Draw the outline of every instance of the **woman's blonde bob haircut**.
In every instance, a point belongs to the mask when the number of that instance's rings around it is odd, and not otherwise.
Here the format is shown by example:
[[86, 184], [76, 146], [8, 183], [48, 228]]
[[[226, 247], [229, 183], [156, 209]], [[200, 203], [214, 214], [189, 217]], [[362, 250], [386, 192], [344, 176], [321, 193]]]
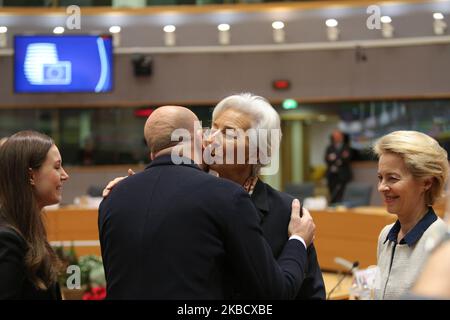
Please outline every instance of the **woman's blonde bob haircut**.
[[449, 166], [447, 157], [447, 153], [439, 144], [436, 140], [425, 134], [415, 131], [403, 131], [395, 131], [384, 136], [377, 140], [373, 147], [374, 152], [379, 158], [382, 154], [391, 153], [398, 155], [403, 158], [405, 164], [409, 171], [417, 179], [433, 177], [433, 182], [431, 188], [426, 191], [425, 197], [426, 205], [433, 205], [437, 199], [441, 196], [448, 176]]

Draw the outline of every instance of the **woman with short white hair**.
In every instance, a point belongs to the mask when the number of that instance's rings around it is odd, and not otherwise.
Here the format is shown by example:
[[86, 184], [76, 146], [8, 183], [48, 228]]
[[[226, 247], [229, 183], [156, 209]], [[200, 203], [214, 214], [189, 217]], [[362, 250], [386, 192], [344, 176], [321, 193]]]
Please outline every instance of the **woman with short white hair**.
[[[227, 177], [248, 189], [253, 187], [262, 168], [270, 163], [273, 157], [277, 157], [281, 136], [280, 119], [278, 114], [275, 110], [265, 98], [247, 93], [243, 93], [229, 96], [220, 101], [213, 110], [212, 119], [212, 128], [213, 132], [222, 132], [222, 141], [225, 145], [224, 154], [227, 146], [235, 148], [235, 160], [232, 164], [225, 166], [219, 168], [222, 174], [227, 173]], [[247, 144], [243, 145], [239, 138], [238, 134], [227, 134], [226, 129], [237, 132], [241, 129], [241, 132], [247, 133]], [[239, 147], [245, 149], [245, 164], [239, 162], [237, 156]], [[209, 167], [215, 171], [216, 164]], [[224, 165], [227, 159], [223, 159]], [[250, 149], [250, 145], [254, 147]]]
[[[271, 163], [278, 154], [281, 137], [280, 120], [278, 113], [265, 98], [248, 93], [243, 93], [226, 97], [218, 103], [213, 112], [212, 119], [212, 127], [213, 135], [220, 131], [221, 143], [214, 145], [214, 150], [222, 149], [224, 158], [222, 164], [211, 164], [209, 168], [218, 173], [219, 177], [231, 180], [243, 186], [249, 194], [259, 214], [261, 228], [265, 238], [272, 249], [275, 259], [279, 256], [288, 238], [286, 231], [289, 221], [293, 197], [286, 193], [276, 190], [258, 178], [262, 169]], [[296, 299], [325, 299], [325, 289], [322, 274], [318, 262], [316, 251], [312, 243], [307, 249], [308, 263], [304, 279]], [[234, 156], [240, 147], [245, 149], [245, 161], [241, 163], [226, 163], [225, 154], [229, 148], [234, 148]], [[241, 130], [250, 133], [247, 140], [239, 139], [238, 135], [227, 133], [227, 129]], [[233, 288], [230, 298], [246, 299], [252, 297], [245, 297], [240, 295], [242, 291], [238, 286]], [[254, 150], [258, 153], [253, 155], [250, 146], [253, 142]], [[255, 161], [250, 161], [252, 155], [256, 157]]]
[[381, 276], [380, 286], [376, 289], [375, 298], [380, 299], [398, 299], [410, 289], [418, 275], [427, 256], [430, 246], [446, 233], [446, 225], [435, 213], [432, 206], [442, 194], [448, 174], [449, 166], [446, 151], [440, 146], [436, 140], [423, 133], [412, 131], [395, 131], [380, 138], [372, 148], [379, 158], [378, 167], [378, 190], [381, 194], [388, 212], [397, 215], [398, 219], [395, 223], [387, 226], [381, 231], [378, 241], [378, 264]]

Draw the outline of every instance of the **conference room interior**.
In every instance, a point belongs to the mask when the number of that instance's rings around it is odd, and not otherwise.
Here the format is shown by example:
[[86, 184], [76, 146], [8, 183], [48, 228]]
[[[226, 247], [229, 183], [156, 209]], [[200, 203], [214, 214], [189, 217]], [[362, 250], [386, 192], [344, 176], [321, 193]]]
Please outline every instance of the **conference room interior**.
[[[282, 132], [279, 167], [275, 174], [261, 177], [271, 186], [301, 199], [310, 210], [317, 228], [314, 242], [329, 299], [351, 299], [352, 275], [348, 267], [357, 261], [360, 270], [376, 265], [378, 235], [385, 225], [395, 222], [397, 216], [387, 213], [377, 189], [377, 161], [370, 147], [380, 137], [395, 130], [416, 130], [432, 136], [450, 153], [450, 38], [447, 26], [450, 22], [450, 1], [401, 0], [394, 2], [375, 2], [363, 0], [321, 1], [245, 1], [55, 0], [0, 0], [0, 139], [22, 130], [35, 130], [51, 136], [59, 148], [69, 179], [65, 184], [61, 204], [46, 208], [45, 216], [49, 241], [66, 262], [83, 265], [82, 289], [73, 290], [63, 288], [64, 299], [82, 299], [95, 287], [104, 287], [97, 222], [102, 190], [110, 180], [126, 174], [129, 167], [136, 172], [143, 171], [150, 160], [143, 133], [146, 118], [160, 105], [184, 105], [196, 114], [204, 127], [211, 127], [212, 112], [218, 101], [231, 94], [249, 92], [266, 98], [280, 115]], [[325, 151], [330, 142], [330, 135], [336, 128], [346, 133], [355, 155], [351, 163], [353, 177], [340, 203], [330, 206], [326, 175]], [[442, 219], [446, 214], [446, 198], [442, 198], [433, 208]], [[55, 43], [54, 47], [34, 47], [38, 52], [33, 56], [29, 45], [45, 41]], [[100, 59], [88, 56], [98, 45], [102, 54]], [[45, 65], [40, 73], [32, 68], [39, 63]], [[91, 291], [87, 298], [95, 298]]]

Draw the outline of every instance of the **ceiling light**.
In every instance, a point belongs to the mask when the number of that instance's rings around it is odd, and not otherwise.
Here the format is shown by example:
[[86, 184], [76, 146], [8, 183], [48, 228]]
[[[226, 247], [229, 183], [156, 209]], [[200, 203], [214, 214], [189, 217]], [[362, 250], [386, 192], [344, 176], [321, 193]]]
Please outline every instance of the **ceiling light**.
[[219, 31], [218, 36], [218, 40], [219, 44], [224, 45], [228, 45], [230, 42], [230, 25], [228, 24], [221, 24], [217, 27]]
[[394, 34], [394, 28], [391, 22], [393, 22], [392, 21], [391, 17], [387, 16], [382, 16], [380, 20], [381, 20], [382, 24], [381, 33], [382, 31], [382, 36], [385, 38], [392, 38]]
[[163, 31], [167, 33], [171, 33], [175, 32], [176, 28], [174, 25], [167, 25], [165, 26], [164, 26], [163, 30], [165, 30]]
[[284, 24], [282, 21], [274, 21], [272, 24], [272, 28], [277, 30], [282, 29], [283, 29], [285, 25]]
[[434, 21], [433, 22], [433, 31], [435, 35], [443, 35], [446, 31], [447, 27], [447, 23], [444, 21], [444, 17], [442, 13], [438, 12], [437, 12], [433, 14]]
[[327, 19], [325, 23], [327, 27], [337, 27], [338, 23], [339, 22], [335, 19]]
[[437, 12], [433, 14], [433, 18], [436, 20], [443, 20], [444, 18], [443, 14], [439, 12]]
[[334, 41], [338, 40], [340, 31], [338, 27], [338, 21], [335, 19], [327, 19], [325, 23], [327, 27], [326, 33], [327, 31], [327, 37], [329, 41]]
[[112, 33], [120, 33], [121, 31], [121, 27], [119, 26], [112, 26], [109, 28], [109, 32]]
[[272, 23], [273, 33], [273, 41], [276, 43], [283, 43], [285, 42], [285, 38], [284, 23], [281, 21], [275, 21]]
[[219, 24], [221, 25], [217, 25], [219, 26], [217, 27], [219, 31], [229, 31], [230, 29], [230, 25], [228, 24]]
[[391, 23], [392, 21], [391, 17], [387, 16], [382, 16], [380, 20], [381, 20], [382, 23]]
[[164, 36], [164, 41], [166, 46], [174, 46], [176, 43], [176, 36], [175, 32], [176, 28], [174, 25], [165, 25], [163, 29], [165, 33]]
[[60, 34], [64, 33], [65, 30], [64, 27], [60, 26], [58, 26], [54, 28], [53, 33], [56, 34]]

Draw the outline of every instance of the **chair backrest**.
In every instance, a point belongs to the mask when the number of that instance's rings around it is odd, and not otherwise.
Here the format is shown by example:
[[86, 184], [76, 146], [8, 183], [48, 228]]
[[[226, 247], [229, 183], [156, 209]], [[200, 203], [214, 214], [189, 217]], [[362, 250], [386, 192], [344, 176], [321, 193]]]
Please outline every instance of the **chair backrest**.
[[349, 207], [366, 206], [370, 205], [372, 190], [373, 186], [367, 183], [356, 182], [348, 183], [344, 191], [342, 202]]
[[102, 197], [102, 193], [104, 188], [103, 186], [92, 185], [88, 187], [87, 194], [88, 195], [92, 197]]
[[315, 186], [314, 183], [310, 182], [307, 182], [303, 183], [298, 183], [290, 184], [286, 185], [285, 190], [285, 192], [295, 197], [295, 198], [302, 199], [309, 197], [313, 197], [314, 195], [314, 190]]

